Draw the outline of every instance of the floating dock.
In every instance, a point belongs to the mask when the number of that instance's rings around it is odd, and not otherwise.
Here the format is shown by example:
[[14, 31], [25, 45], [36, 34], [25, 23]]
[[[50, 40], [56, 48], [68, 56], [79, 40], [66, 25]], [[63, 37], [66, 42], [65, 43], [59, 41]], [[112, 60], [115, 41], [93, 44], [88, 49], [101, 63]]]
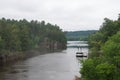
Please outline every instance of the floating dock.
[[87, 57], [87, 55], [86, 55], [82, 52], [76, 52], [76, 57]]

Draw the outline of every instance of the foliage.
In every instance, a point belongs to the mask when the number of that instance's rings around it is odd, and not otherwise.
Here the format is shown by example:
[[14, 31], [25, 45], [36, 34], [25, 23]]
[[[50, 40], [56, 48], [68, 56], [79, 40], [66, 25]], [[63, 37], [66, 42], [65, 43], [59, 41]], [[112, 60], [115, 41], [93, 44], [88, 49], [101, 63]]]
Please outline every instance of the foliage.
[[[105, 21], [101, 27], [99, 31], [98, 31], [94, 34], [89, 37], [89, 43], [90, 47], [89, 60], [88, 58], [85, 62], [81, 63], [83, 64], [83, 69], [82, 67], [81, 72], [83, 79], [84, 80], [97, 80], [95, 79], [100, 80], [120, 80], [120, 76], [119, 78], [120, 72], [120, 20], [119, 20], [120, 18], [117, 18], [119, 19], [114, 21], [107, 18], [105, 18]], [[85, 71], [88, 70], [88, 72]], [[90, 77], [93, 76], [93, 78]], [[90, 71], [92, 70], [93, 72]]]
[[13, 52], [20, 51], [24, 51], [34, 48], [39, 47], [41, 43], [43, 43], [46, 38], [50, 41], [59, 42], [60, 44], [65, 46], [66, 44], [66, 38], [64, 32], [62, 32], [62, 30], [58, 27], [60, 26], [54, 25], [53, 25], [49, 23], [46, 24], [45, 21], [37, 22], [39, 21], [33, 21], [35, 20], [30, 21], [30, 22], [25, 19], [21, 20], [17, 20], [11, 19], [13, 20], [3, 18], [1, 19], [0, 20], [0, 53], [4, 54], [5, 53], [1, 51], [8, 51]]
[[106, 62], [101, 62], [103, 61], [99, 58], [95, 58], [93, 59], [89, 59], [82, 62], [83, 66], [83, 67], [80, 72], [82, 74], [82, 78], [85, 80], [97, 80], [95, 79], [100, 80], [113, 80], [114, 78], [115, 66], [112, 64], [110, 64]]
[[117, 69], [120, 69], [120, 32], [118, 32], [118, 33], [111, 37], [105, 44], [102, 48], [104, 53], [106, 53], [104, 55], [106, 59], [109, 63], [111, 63], [115, 65]]
[[91, 59], [87, 59], [89, 60], [86, 60], [81, 63], [83, 63], [82, 67], [83, 66], [80, 72], [81, 73], [84, 80], [96, 80], [93, 78], [97, 78], [95, 68], [96, 67], [93, 60]]
[[89, 30], [87, 31], [70, 31], [66, 32], [66, 34], [67, 40], [72, 41], [78, 40], [82, 40], [87, 41], [89, 36], [90, 35], [96, 32], [98, 30]]
[[96, 69], [97, 79], [98, 80], [114, 80], [115, 66], [112, 64], [104, 63], [100, 63], [102, 64], [98, 64], [95, 69]]

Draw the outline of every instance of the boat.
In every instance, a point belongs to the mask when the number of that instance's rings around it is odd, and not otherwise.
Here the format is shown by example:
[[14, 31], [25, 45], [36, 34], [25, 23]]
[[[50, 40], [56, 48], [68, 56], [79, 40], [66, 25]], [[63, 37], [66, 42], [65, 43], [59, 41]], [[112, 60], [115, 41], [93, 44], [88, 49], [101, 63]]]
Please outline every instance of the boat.
[[82, 52], [76, 52], [76, 57], [87, 57], [87, 55], [86, 55]]
[[83, 52], [76, 52], [76, 57], [83, 57]]
[[[78, 52], [76, 52], [76, 57], [87, 57], [87, 55], [86, 54], [82, 52], [82, 47], [80, 46], [76, 47], [78, 48]], [[79, 50], [80, 50], [80, 51], [79, 52]]]

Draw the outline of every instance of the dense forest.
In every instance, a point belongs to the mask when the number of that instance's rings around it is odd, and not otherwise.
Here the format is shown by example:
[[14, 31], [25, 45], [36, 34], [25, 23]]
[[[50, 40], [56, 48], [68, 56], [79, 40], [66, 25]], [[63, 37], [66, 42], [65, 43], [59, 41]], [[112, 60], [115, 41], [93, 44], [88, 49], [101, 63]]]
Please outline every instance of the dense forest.
[[104, 19], [104, 22], [100, 28], [99, 31], [98, 31], [94, 34], [90, 36], [89, 41], [90, 49], [89, 58], [87, 60], [83, 60], [82, 63], [83, 66], [80, 72], [82, 75], [83, 80], [120, 80], [120, 14], [119, 17], [117, 20], [111, 20], [107, 18]]
[[[36, 20], [28, 21], [25, 19], [21, 20], [7, 19], [3, 18], [1, 19], [0, 20], [0, 52], [1, 56], [3, 54], [8, 54], [12, 52], [26, 51], [32, 49], [40, 47], [47, 46], [44, 48], [49, 48], [51, 49], [55, 47], [61, 49], [65, 48], [66, 46], [66, 37], [64, 33], [59, 27], [60, 26], [49, 24], [51, 23], [45, 23], [45, 21], [42, 21], [40, 22]], [[44, 46], [43, 44], [44, 42]]]
[[89, 36], [97, 31], [98, 30], [90, 30], [86, 31], [68, 31], [64, 32], [66, 33], [67, 40], [70, 41], [75, 41], [82, 40], [87, 41]]

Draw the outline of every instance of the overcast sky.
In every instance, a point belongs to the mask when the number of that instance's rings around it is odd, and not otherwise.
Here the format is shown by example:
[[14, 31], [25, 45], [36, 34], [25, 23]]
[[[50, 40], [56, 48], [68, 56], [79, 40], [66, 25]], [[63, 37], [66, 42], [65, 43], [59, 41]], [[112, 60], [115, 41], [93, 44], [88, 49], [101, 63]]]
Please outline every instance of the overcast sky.
[[22, 19], [24, 18], [28, 20], [37, 20], [41, 21], [44, 20], [53, 24], [57, 24], [59, 27], [65, 31], [88, 30], [96, 29], [95, 30], [100, 28], [100, 26], [104, 20], [102, 20], [106, 17], [114, 20], [118, 18], [118, 14], [120, 13], [120, 0], [0, 0], [0, 18], [5, 17], [5, 18], [16, 19]]

